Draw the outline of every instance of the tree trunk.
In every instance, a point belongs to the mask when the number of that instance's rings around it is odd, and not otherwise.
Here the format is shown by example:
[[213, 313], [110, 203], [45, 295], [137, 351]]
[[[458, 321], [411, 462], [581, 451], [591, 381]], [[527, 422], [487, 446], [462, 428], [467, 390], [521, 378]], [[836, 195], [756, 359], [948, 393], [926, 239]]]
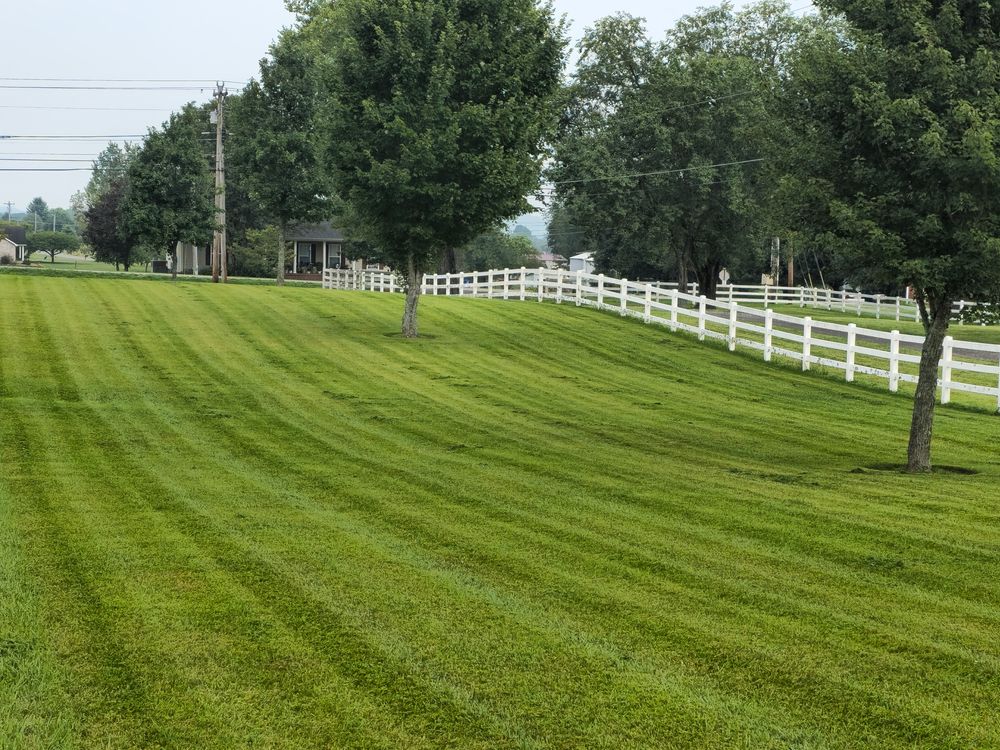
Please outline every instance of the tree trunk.
[[950, 321], [952, 300], [927, 300], [923, 292], [918, 291], [918, 303], [925, 330], [925, 338], [921, 353], [918, 382], [915, 394], [908, 448], [908, 463], [907, 470], [911, 473], [931, 472], [931, 448], [939, 363], [943, 352], [943, 345]]
[[422, 274], [418, 274], [412, 253], [408, 259], [406, 282], [407, 282], [405, 307], [402, 323], [402, 333], [405, 338], [418, 338], [417, 310], [421, 293]]
[[285, 234], [284, 225], [278, 226], [278, 258], [276, 282], [278, 286], [283, 286], [285, 282], [284, 274], [285, 268]]
[[699, 294], [703, 295], [710, 299], [714, 300], [717, 296], [718, 276], [721, 266], [718, 262], [709, 262], [696, 270], [699, 286]]
[[689, 294], [688, 285], [688, 262], [687, 253], [682, 250], [678, 250], [676, 254], [677, 258], [677, 266], [678, 288], [681, 293], [685, 294]]
[[457, 273], [458, 268], [456, 252], [454, 248], [449, 248], [444, 251], [439, 266], [439, 273], [446, 274], [452, 274]]

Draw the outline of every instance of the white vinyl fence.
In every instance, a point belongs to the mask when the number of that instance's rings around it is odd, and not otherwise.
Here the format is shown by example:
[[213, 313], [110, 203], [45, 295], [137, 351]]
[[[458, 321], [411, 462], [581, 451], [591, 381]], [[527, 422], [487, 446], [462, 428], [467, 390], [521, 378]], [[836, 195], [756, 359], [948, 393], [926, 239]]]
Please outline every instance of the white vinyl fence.
[[[888, 332], [776, 313], [770, 304], [795, 304], [849, 309], [843, 293], [775, 287], [721, 287], [716, 300], [680, 291], [673, 285], [631, 281], [581, 272], [524, 268], [423, 276], [422, 293], [426, 295], [450, 295], [509, 300], [568, 303], [611, 311], [653, 324], [698, 335], [699, 340], [714, 339], [726, 342], [731, 352], [739, 346], [761, 351], [766, 362], [776, 355], [799, 361], [804, 371], [814, 364], [842, 370], [850, 383], [858, 373], [888, 380], [889, 391], [897, 392], [901, 382], [916, 383], [922, 337], [893, 331]], [[949, 336], [946, 340], [938, 380], [942, 403], [949, 403], [954, 392], [966, 392], [994, 398], [1000, 411], [1000, 345], [955, 340]], [[391, 272], [329, 269], [324, 273], [323, 288], [389, 292], [403, 292], [399, 279]], [[895, 297], [885, 309], [901, 316], [903, 307]], [[805, 299], [805, 292], [822, 292], [820, 299]], [[874, 304], [881, 308], [884, 302], [876, 298]]]

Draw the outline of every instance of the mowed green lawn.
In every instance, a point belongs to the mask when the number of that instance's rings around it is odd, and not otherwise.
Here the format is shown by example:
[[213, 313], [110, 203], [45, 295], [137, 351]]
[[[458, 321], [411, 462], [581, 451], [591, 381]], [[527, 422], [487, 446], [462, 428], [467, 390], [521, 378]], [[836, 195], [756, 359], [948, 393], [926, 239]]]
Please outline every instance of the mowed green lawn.
[[980, 472], [914, 477], [870, 467], [903, 460], [909, 400], [782, 367], [610, 315], [563, 305], [438, 298], [422, 301], [423, 341], [395, 337], [402, 301], [398, 296], [300, 289], [12, 275], [0, 275], [0, 748], [1000, 748], [1000, 418], [965, 407], [939, 410], [936, 459]]

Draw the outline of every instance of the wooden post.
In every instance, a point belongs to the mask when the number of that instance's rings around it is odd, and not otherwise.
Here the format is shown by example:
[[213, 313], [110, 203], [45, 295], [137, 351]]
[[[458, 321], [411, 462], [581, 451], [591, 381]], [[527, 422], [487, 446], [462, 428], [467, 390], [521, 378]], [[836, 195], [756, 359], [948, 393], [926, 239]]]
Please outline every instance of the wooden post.
[[731, 303], [729, 311], [729, 322], [728, 343], [728, 347], [731, 352], [736, 350], [737, 328], [737, 323], [738, 309], [736, 305]]
[[769, 309], [765, 311], [764, 355], [764, 361], [769, 363], [772, 359], [773, 353], [773, 310]]
[[898, 392], [899, 386], [899, 364], [900, 342], [900, 332], [894, 329], [891, 333], [890, 343], [889, 376], [889, 387], [891, 392]]
[[598, 308], [602, 308], [604, 305], [604, 284], [605, 278], [603, 274], [598, 275], [597, 300], [597, 304]]
[[946, 336], [944, 340], [942, 358], [942, 374], [941, 397], [941, 404], [950, 404], [953, 378], [953, 350], [954, 340], [952, 336]]
[[802, 334], [803, 338], [802, 349], [802, 371], [808, 371], [811, 367], [811, 347], [812, 325], [812, 317], [806, 316], [803, 320], [803, 330]]
[[544, 269], [540, 268], [539, 267], [536, 287], [537, 293], [537, 299], [540, 304], [543, 300], [544, 294]]
[[560, 305], [563, 301], [563, 273], [562, 269], [556, 269], [555, 273], [556, 275], [556, 303]]
[[670, 329], [673, 333], [677, 331], [679, 298], [679, 293], [676, 289], [671, 291], [670, 323]]
[[698, 337], [699, 341], [704, 341], [706, 336], [706, 301], [707, 299], [705, 295], [700, 295], [699, 300], [698, 325]]
[[805, 289], [800, 287], [799, 291], [800, 293], [800, 308], [804, 308], [805, 306]]
[[510, 268], [505, 268], [504, 270], [502, 291], [503, 299], [507, 300], [509, 299], [510, 283]]
[[579, 269], [576, 273], [576, 306], [579, 307], [583, 304], [583, 286], [582, 277], [583, 271]]
[[647, 284], [645, 289], [644, 310], [644, 322], [648, 325], [651, 321], [652, 285]]
[[895, 319], [898, 323], [901, 318], [901, 302], [899, 297], [897, 296], [895, 300]]
[[520, 294], [519, 301], [526, 301], [526, 267], [522, 266], [520, 270]]
[[879, 320], [881, 319], [881, 314], [882, 294], [878, 294], [876, 297], [876, 319]]
[[627, 313], [628, 291], [628, 280], [623, 278], [620, 282], [620, 315], [624, 317]]
[[853, 382], [855, 377], [856, 350], [857, 332], [857, 324], [851, 322], [848, 326], [847, 339], [846, 364], [846, 382]]
[[768, 285], [764, 285], [764, 304], [766, 310], [769, 305], [769, 289]]

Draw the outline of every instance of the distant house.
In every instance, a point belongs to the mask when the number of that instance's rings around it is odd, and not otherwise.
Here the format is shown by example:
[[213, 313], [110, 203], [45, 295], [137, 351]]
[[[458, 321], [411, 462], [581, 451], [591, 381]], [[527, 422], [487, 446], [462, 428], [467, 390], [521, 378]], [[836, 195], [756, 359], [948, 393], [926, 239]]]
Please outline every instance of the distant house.
[[594, 256], [594, 252], [588, 252], [575, 255], [570, 258], [569, 270], [572, 272], [581, 271], [587, 274], [593, 274], [595, 269]]
[[329, 268], [358, 270], [371, 269], [385, 270], [386, 266], [376, 263], [369, 263], [366, 258], [351, 258], [347, 256], [348, 244], [343, 231], [328, 221], [314, 224], [302, 224], [292, 227], [286, 235], [286, 240], [293, 243], [294, 249], [292, 266], [289, 278], [307, 280], [320, 280], [324, 271]]
[[552, 270], [567, 267], [567, 259], [562, 255], [549, 252], [538, 253], [539, 262], [546, 268]]
[[26, 242], [26, 229], [19, 227], [5, 227], [0, 229], [0, 257], [7, 258], [7, 263], [19, 263], [27, 257]]
[[[178, 243], [176, 250], [178, 266], [177, 270], [179, 274], [199, 275], [211, 273], [211, 262], [212, 248], [211, 244], [200, 246], [187, 243]], [[166, 267], [171, 268], [172, 259], [168, 258]]]

